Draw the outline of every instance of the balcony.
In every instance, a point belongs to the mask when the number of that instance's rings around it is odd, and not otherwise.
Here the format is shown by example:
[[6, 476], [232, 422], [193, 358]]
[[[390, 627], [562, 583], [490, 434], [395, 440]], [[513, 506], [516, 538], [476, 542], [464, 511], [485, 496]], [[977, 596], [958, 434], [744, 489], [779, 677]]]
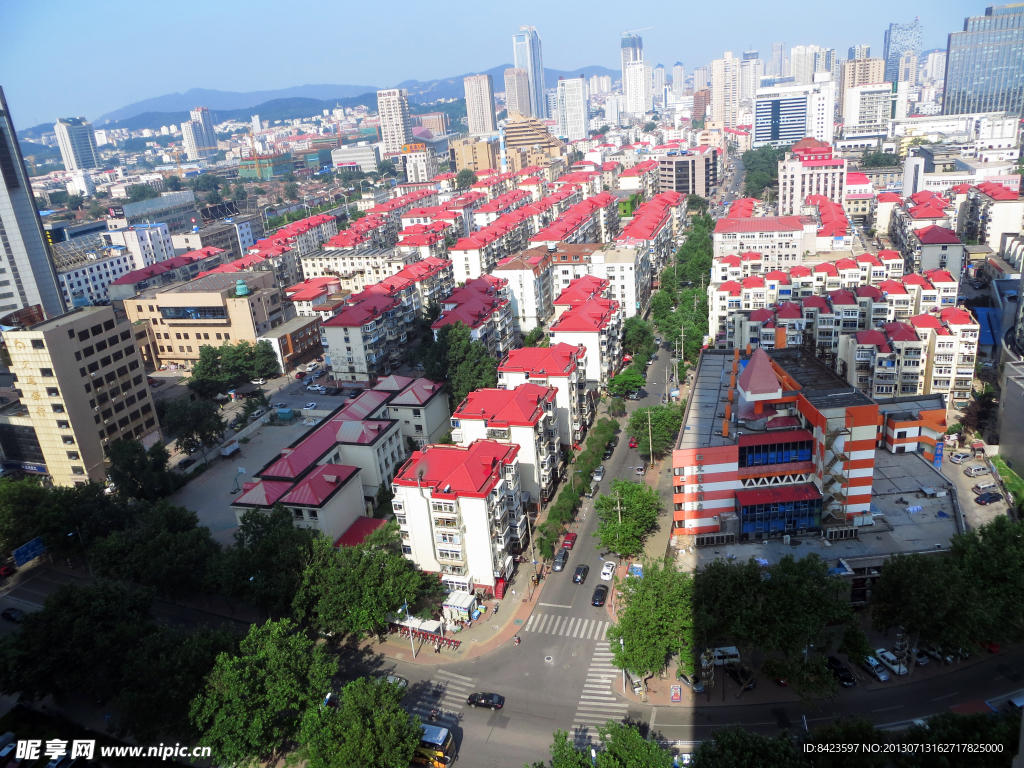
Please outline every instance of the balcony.
[[492, 428], [488, 428], [486, 432], [487, 439], [500, 440], [508, 440], [510, 437], [510, 429]]

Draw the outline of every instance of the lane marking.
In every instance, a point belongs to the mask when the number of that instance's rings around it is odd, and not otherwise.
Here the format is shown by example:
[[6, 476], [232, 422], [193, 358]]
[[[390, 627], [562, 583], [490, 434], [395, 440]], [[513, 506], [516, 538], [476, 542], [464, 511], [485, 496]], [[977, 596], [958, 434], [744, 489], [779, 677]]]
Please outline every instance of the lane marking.
[[540, 602], [537, 605], [545, 607], [550, 607], [566, 609], [570, 609], [573, 607], [570, 605], [552, 604], [548, 603]]
[[898, 709], [905, 708], [905, 705], [898, 705], [898, 706], [876, 709], [870, 711], [875, 712], [881, 712], [894, 710]]

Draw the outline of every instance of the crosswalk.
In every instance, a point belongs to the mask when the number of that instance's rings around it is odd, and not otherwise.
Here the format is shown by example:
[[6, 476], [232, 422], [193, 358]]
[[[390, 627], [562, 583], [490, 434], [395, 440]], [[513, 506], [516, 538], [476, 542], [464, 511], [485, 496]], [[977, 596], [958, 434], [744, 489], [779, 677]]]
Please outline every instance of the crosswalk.
[[[434, 724], [449, 728], [454, 727], [460, 719], [460, 713], [466, 705], [467, 698], [474, 690], [477, 678], [463, 676], [441, 669], [434, 676], [430, 684], [414, 701], [406, 705], [409, 713], [418, 715], [424, 724]], [[438, 709], [438, 718], [434, 721], [429, 720], [432, 709]]]
[[570, 637], [586, 640], [603, 640], [611, 622], [594, 619], [587, 619], [555, 614], [533, 613], [521, 631]]
[[574, 740], [578, 744], [593, 743], [598, 740], [597, 728], [609, 720], [621, 720], [626, 717], [629, 703], [614, 694], [613, 687], [621, 675], [621, 671], [612, 665], [613, 654], [606, 643], [601, 643], [596, 648], [590, 665], [574, 718], [573, 727]]

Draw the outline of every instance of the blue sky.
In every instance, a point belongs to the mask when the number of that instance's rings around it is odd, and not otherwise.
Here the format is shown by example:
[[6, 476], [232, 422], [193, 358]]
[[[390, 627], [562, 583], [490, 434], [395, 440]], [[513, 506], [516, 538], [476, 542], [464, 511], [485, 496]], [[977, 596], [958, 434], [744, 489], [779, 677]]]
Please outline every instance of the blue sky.
[[511, 36], [521, 23], [536, 26], [542, 38], [546, 67], [567, 70], [594, 64], [617, 68], [619, 33], [644, 27], [645, 58], [670, 66], [679, 59], [690, 71], [727, 51], [740, 52], [753, 45], [767, 59], [772, 41], [835, 47], [843, 58], [849, 45], [868, 42], [879, 56], [886, 25], [922, 17], [925, 48], [945, 47], [947, 33], [961, 29], [965, 15], [982, 15], [986, 3], [943, 0], [861, 0], [855, 2], [733, 0], [705, 3], [657, 2], [644, 5], [595, 0], [585, 3], [545, 0], [463, 6], [464, 14], [435, 4], [388, 0], [347, 7], [348, 3], [289, 3], [261, 1], [183, 0], [155, 3], [145, 0], [45, 0], [0, 0], [0, 80], [17, 126], [27, 127], [65, 115], [96, 116], [138, 100], [197, 87], [231, 91], [247, 91], [319, 83], [391, 85], [406, 79], [430, 80], [489, 68], [511, 60]]

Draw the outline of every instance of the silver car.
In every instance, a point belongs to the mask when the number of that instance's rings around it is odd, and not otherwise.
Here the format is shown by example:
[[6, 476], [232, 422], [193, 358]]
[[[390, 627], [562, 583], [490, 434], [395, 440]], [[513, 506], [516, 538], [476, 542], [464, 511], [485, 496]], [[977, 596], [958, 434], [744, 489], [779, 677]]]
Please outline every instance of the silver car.
[[890, 678], [889, 674], [879, 661], [875, 658], [871, 656], [866, 656], [862, 665], [863, 669], [876, 678], [879, 682], [887, 682]]

